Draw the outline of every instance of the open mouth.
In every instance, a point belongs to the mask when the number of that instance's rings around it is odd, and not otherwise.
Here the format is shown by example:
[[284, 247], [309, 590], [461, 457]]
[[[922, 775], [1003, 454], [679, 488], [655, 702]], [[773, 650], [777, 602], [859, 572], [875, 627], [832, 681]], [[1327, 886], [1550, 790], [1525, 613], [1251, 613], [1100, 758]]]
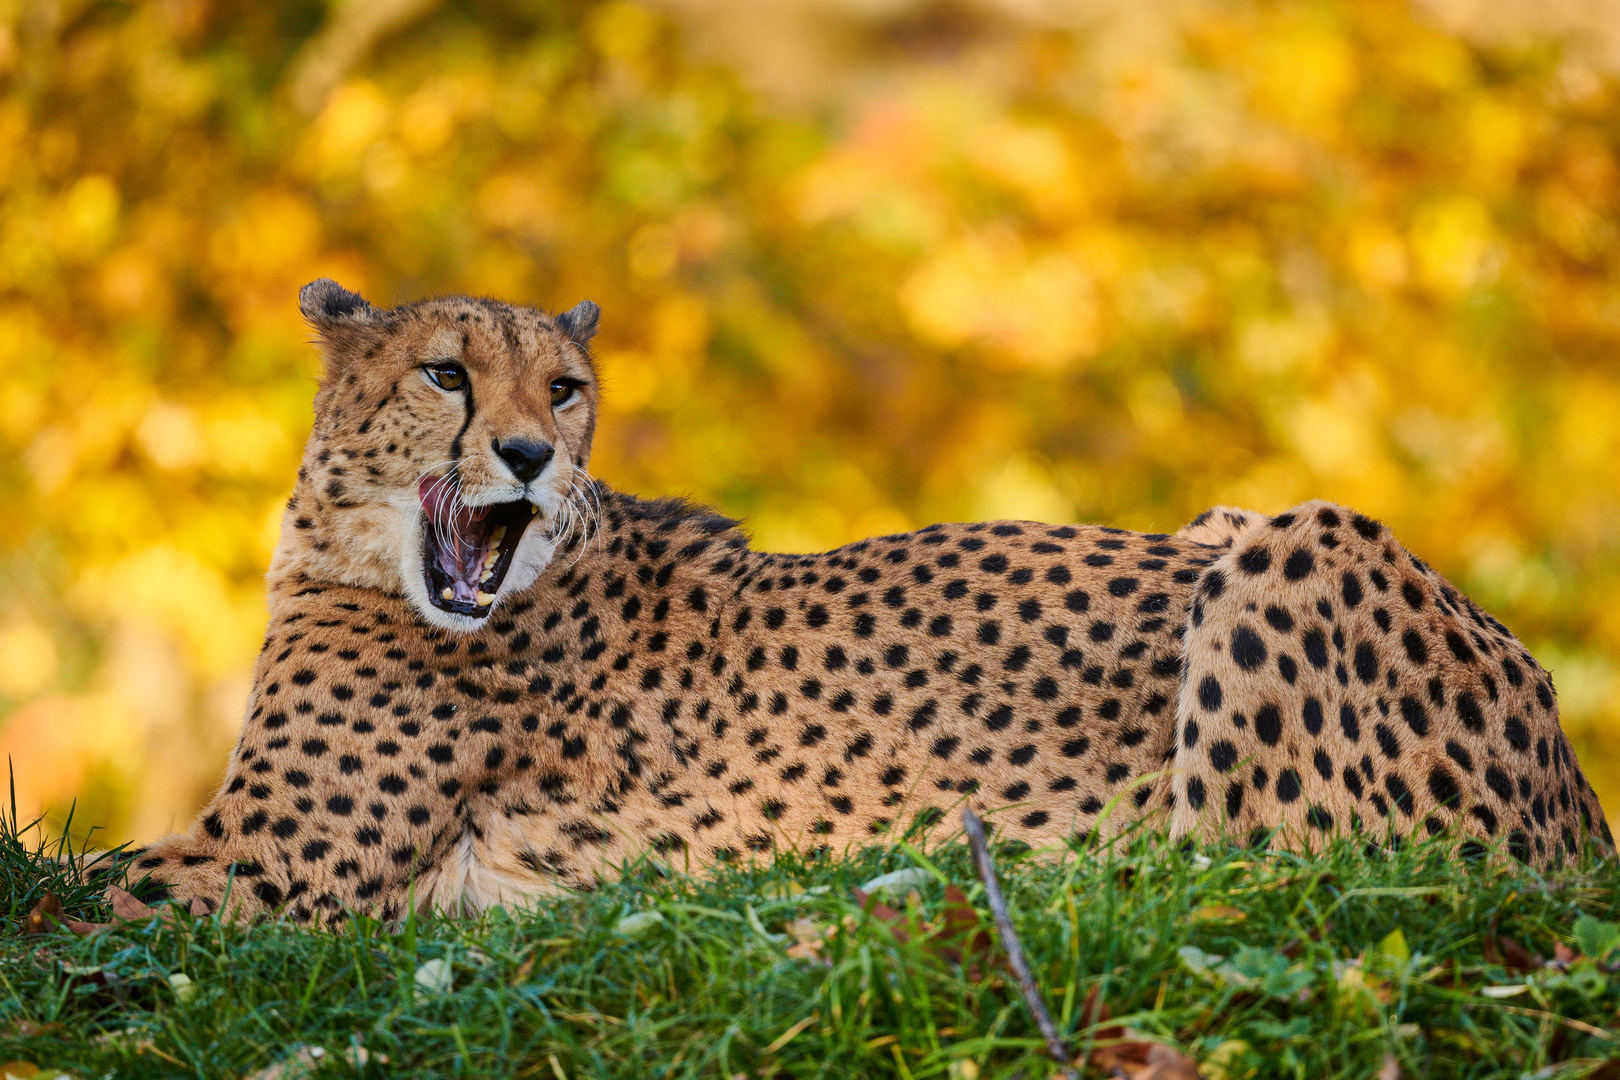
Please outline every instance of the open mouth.
[[521, 537], [538, 510], [526, 499], [477, 507], [466, 507], [456, 496], [454, 485], [441, 478], [426, 478], [419, 484], [418, 493], [426, 518], [423, 534], [423, 571], [430, 603], [447, 612], [479, 618], [486, 617], [505, 577]]

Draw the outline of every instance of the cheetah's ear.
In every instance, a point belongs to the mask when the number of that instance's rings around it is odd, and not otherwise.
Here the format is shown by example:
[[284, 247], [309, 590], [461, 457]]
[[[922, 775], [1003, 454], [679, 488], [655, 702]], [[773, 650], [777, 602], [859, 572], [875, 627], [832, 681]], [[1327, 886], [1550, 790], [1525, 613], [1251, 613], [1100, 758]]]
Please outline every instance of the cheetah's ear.
[[600, 310], [597, 304], [587, 300], [583, 301], [567, 312], [556, 316], [555, 322], [560, 331], [574, 343], [582, 347], [586, 346], [595, 334]]
[[300, 291], [299, 302], [301, 313], [307, 321], [318, 328], [327, 329], [344, 322], [369, 321], [373, 313], [371, 305], [359, 295], [345, 289], [332, 279], [322, 278], [305, 285]]

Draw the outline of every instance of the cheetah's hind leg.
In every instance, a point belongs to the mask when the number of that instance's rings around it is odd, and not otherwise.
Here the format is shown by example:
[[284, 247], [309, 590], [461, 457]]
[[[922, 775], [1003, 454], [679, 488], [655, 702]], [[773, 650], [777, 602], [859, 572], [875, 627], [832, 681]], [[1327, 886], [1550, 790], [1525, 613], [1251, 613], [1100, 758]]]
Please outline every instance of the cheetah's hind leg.
[[1280, 828], [1278, 842], [1299, 850], [1317, 850], [1331, 837], [1365, 832], [1370, 839], [1444, 834], [1455, 838], [1461, 854], [1484, 852], [1495, 843], [1520, 860], [1543, 866], [1566, 865], [1593, 837], [1607, 849], [1608, 827], [1560, 727], [1551, 679], [1510, 632], [1397, 542], [1379, 522], [1328, 502], [1310, 502], [1243, 530], [1220, 510], [1211, 517], [1234, 527], [1233, 545], [1203, 572], [1189, 612], [1175, 735], [1172, 835], [1255, 839]]

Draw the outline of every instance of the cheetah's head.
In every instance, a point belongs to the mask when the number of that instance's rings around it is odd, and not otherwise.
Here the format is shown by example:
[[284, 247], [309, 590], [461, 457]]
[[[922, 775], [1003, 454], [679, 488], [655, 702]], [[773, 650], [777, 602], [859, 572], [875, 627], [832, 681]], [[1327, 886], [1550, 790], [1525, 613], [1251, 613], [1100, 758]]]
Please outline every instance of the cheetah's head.
[[588, 301], [557, 317], [529, 308], [478, 299], [447, 297], [391, 309], [380, 309], [325, 278], [302, 288], [300, 310], [317, 331], [327, 364], [315, 402], [316, 417], [271, 571], [272, 577], [295, 577], [402, 593], [427, 622], [454, 631], [476, 630], [504, 600], [532, 584], [559, 549], [579, 534], [589, 514], [589, 461], [597, 402], [597, 378], [587, 346], [596, 328], [598, 308]]

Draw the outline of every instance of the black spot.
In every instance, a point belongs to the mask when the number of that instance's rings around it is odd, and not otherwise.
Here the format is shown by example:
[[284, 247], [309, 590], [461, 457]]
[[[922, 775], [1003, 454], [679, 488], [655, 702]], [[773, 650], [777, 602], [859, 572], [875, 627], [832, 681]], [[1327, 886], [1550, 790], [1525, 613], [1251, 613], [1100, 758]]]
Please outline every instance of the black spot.
[[1314, 629], [1305, 634], [1303, 642], [1306, 657], [1313, 667], [1319, 670], [1325, 669], [1328, 665], [1329, 661], [1325, 636], [1320, 629]]
[[1478, 702], [1471, 693], [1465, 692], [1458, 695], [1456, 702], [1457, 712], [1464, 725], [1471, 731], [1482, 731], [1484, 726], [1484, 717]]
[[1200, 704], [1206, 711], [1213, 712], [1220, 708], [1223, 698], [1222, 688], [1218, 680], [1212, 675], [1206, 675], [1201, 682], [1199, 688], [1199, 698]]
[[1314, 697], [1308, 697], [1304, 703], [1302, 710], [1302, 720], [1307, 732], [1313, 736], [1317, 735], [1321, 729], [1324, 719], [1323, 709], [1320, 700]]
[[1280, 741], [1281, 733], [1281, 715], [1277, 706], [1269, 703], [1264, 705], [1256, 712], [1254, 720], [1256, 735], [1268, 745], [1275, 745]]
[[1392, 760], [1399, 757], [1400, 750], [1399, 743], [1393, 731], [1383, 724], [1379, 723], [1375, 725], [1374, 733], [1384, 754]]
[[1510, 780], [1505, 772], [1495, 764], [1487, 766], [1485, 774], [1485, 781], [1494, 793], [1504, 802], [1511, 802], [1513, 798], [1513, 788]]
[[1413, 812], [1413, 799], [1409, 788], [1401, 778], [1391, 773], [1385, 777], [1385, 787], [1394, 803], [1406, 816], [1410, 817]]
[[1233, 634], [1230, 648], [1233, 659], [1242, 670], [1253, 671], [1265, 662], [1268, 654], [1265, 645], [1258, 635], [1245, 624], [1239, 624]]
[[1270, 568], [1271, 558], [1269, 551], [1260, 546], [1253, 546], [1244, 551], [1237, 560], [1239, 568], [1247, 574], [1252, 575], [1262, 574]]
[[1314, 558], [1309, 551], [1303, 548], [1299, 548], [1294, 550], [1285, 562], [1283, 568], [1283, 572], [1286, 579], [1292, 581], [1297, 581], [1309, 575], [1314, 570]]
[[1376, 680], [1379, 670], [1376, 654], [1372, 646], [1366, 642], [1361, 642], [1356, 647], [1354, 654], [1354, 669], [1357, 676], [1364, 685], [1369, 685]]
[[1276, 783], [1276, 795], [1279, 802], [1287, 804], [1297, 800], [1301, 791], [1301, 778], [1297, 770], [1293, 768], [1286, 768], [1279, 773]]
[[1428, 788], [1438, 804], [1449, 809], [1455, 809], [1460, 801], [1460, 792], [1455, 777], [1442, 765], [1436, 764], [1430, 771], [1428, 778]]
[[1212, 767], [1222, 773], [1230, 771], [1234, 766], [1237, 760], [1237, 752], [1233, 743], [1225, 739], [1219, 739], [1211, 744], [1209, 750], [1209, 756]]
[[1429, 728], [1429, 719], [1426, 708], [1416, 697], [1406, 696], [1401, 699], [1400, 706], [1402, 717], [1415, 734], [1421, 737], [1427, 735]]

